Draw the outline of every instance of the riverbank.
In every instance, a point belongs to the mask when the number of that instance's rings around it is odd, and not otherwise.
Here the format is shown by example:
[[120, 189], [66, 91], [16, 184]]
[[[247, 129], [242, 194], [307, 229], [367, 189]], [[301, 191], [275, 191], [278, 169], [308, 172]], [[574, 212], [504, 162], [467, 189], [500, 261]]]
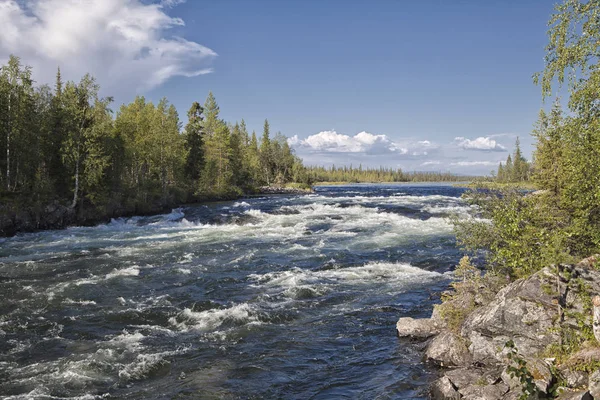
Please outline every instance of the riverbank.
[[519, 190], [535, 190], [537, 189], [536, 185], [532, 182], [528, 181], [524, 182], [512, 182], [508, 183], [506, 182], [484, 181], [473, 181], [475, 182], [456, 183], [452, 186], [458, 187], [462, 187], [472, 189], [504, 190], [510, 189]]
[[215, 197], [207, 197], [200, 200], [196, 199], [188, 202], [174, 202], [147, 204], [142, 208], [138, 207], [127, 207], [120, 204], [102, 209], [95, 208], [90, 205], [84, 207], [72, 208], [58, 200], [43, 206], [25, 206], [7, 203], [0, 206], [0, 237], [10, 237], [20, 233], [62, 229], [72, 226], [92, 226], [109, 222], [113, 219], [137, 216], [147, 216], [161, 214], [169, 211], [174, 208], [188, 205], [201, 204], [218, 201], [243, 199], [249, 196], [282, 194], [293, 195], [302, 195], [312, 193], [313, 189], [302, 185], [289, 184], [282, 186], [265, 186], [239, 196]]
[[400, 318], [397, 324], [397, 335], [427, 342], [423, 357], [428, 364], [441, 368], [441, 377], [431, 385], [431, 397], [438, 400], [459, 399], [480, 399], [493, 400], [553, 398], [562, 399], [600, 399], [600, 348], [592, 319], [592, 298], [600, 292], [600, 271], [596, 255], [573, 265], [561, 265], [547, 267], [527, 278], [517, 280], [505, 286], [485, 279], [473, 281], [467, 285], [463, 282], [459, 289], [444, 294], [444, 302], [436, 307], [430, 319]]

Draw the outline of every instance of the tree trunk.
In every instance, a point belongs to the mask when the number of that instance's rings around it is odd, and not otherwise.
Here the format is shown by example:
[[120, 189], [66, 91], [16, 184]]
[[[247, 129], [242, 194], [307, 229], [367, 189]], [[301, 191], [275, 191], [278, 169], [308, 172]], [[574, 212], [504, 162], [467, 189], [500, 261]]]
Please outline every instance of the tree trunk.
[[79, 149], [79, 145], [78, 143], [77, 150], [77, 156], [75, 170], [75, 184], [73, 200], [71, 207], [73, 209], [76, 207], [78, 199], [79, 183], [79, 174], [80, 162]]
[[593, 305], [593, 332], [595, 337], [598, 342], [600, 342], [600, 296], [595, 296], [592, 301]]
[[11, 141], [10, 127], [7, 134], [6, 160], [6, 185], [7, 191], [10, 191], [10, 162], [11, 164], [10, 155], [10, 139]]

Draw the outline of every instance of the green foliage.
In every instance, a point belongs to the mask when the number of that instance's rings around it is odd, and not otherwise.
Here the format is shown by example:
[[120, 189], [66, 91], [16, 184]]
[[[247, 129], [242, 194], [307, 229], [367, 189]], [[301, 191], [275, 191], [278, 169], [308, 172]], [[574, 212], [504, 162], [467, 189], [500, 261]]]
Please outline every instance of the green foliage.
[[454, 271], [454, 275], [461, 280], [464, 285], [467, 281], [475, 283], [479, 281], [481, 277], [481, 273], [479, 269], [474, 266], [471, 262], [470, 257], [465, 255], [460, 259], [459, 264]]
[[508, 374], [513, 378], [517, 378], [522, 386], [522, 392], [518, 400], [527, 400], [538, 393], [538, 389], [535, 383], [533, 374], [528, 370], [526, 361], [519, 353], [513, 341], [511, 340], [505, 343], [505, 348], [508, 350], [507, 357], [511, 364], [507, 368]]
[[475, 189], [463, 195], [471, 205], [476, 206], [480, 213], [478, 218], [462, 219], [454, 219], [457, 241], [469, 252], [483, 255], [486, 259], [488, 268], [498, 274], [508, 275], [514, 278], [526, 277], [545, 266], [555, 263], [568, 261], [570, 257], [564, 246], [567, 239], [562, 228], [567, 217], [563, 211], [557, 208], [555, 203], [549, 201], [544, 193], [532, 195], [513, 189], [499, 190]]

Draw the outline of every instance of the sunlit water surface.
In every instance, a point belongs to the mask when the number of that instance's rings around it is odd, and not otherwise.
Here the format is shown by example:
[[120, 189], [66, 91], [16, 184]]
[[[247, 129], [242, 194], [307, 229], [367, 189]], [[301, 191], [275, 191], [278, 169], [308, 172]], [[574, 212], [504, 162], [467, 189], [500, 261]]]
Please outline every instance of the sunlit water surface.
[[9, 399], [116, 398], [141, 399], [285, 398], [314, 399], [346, 398], [383, 399], [425, 398], [431, 374], [420, 362], [419, 344], [395, 338], [395, 323], [400, 316], [428, 316], [436, 293], [446, 288], [449, 271], [459, 258], [448, 217], [470, 211], [459, 199], [462, 189], [439, 185], [354, 185], [317, 188], [316, 194], [301, 196], [271, 196], [179, 208], [166, 215], [116, 220], [104, 225], [28, 234], [0, 240], [0, 397]]

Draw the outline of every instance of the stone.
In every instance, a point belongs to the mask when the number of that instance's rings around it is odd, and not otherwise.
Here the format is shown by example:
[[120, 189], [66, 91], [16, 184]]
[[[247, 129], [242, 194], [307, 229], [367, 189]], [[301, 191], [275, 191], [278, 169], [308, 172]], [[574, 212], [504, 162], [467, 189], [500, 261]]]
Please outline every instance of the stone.
[[560, 370], [560, 375], [566, 384], [570, 388], [579, 388], [586, 387], [588, 383], [589, 379], [588, 373], [581, 371], [576, 371], [568, 369]]
[[425, 354], [425, 360], [442, 367], [465, 366], [471, 363], [471, 356], [463, 338], [449, 331], [444, 331], [434, 338], [427, 347]]
[[452, 384], [448, 378], [445, 376], [435, 381], [434, 381], [430, 388], [430, 392], [432, 400], [457, 400], [461, 398], [461, 396], [456, 389]]
[[588, 389], [591, 396], [595, 399], [600, 399], [600, 370], [593, 372], [589, 377], [588, 385]]
[[463, 396], [462, 398], [466, 400], [501, 400], [504, 396], [509, 390], [509, 386], [503, 383], [499, 383], [494, 385], [479, 385], [475, 384], [471, 385], [464, 389], [462, 389], [458, 392]]
[[500, 371], [496, 369], [485, 369], [474, 367], [469, 367], [465, 368], [458, 368], [446, 372], [445, 375], [457, 389], [465, 388], [473, 384], [490, 385], [497, 384], [500, 380]]
[[398, 320], [396, 327], [397, 335], [400, 337], [416, 338], [421, 339], [426, 339], [439, 333], [439, 331], [432, 319], [415, 319], [408, 317], [403, 317]]
[[520, 353], [526, 356], [535, 356], [542, 352], [549, 344], [558, 340], [558, 336], [551, 328], [558, 314], [556, 295], [544, 290], [555, 282], [556, 277], [548, 267], [527, 278], [515, 281], [498, 292], [495, 299], [485, 306], [477, 309], [467, 317], [461, 328], [461, 334], [471, 343], [469, 348], [473, 356], [473, 361], [482, 364], [491, 364], [503, 362], [504, 358], [504, 345], [509, 340], [513, 340]]
[[556, 397], [556, 400], [592, 400], [594, 399], [590, 394], [588, 391], [574, 391], [564, 390], [559, 393], [558, 397]]
[[[526, 362], [526, 366], [528, 370], [534, 378], [534, 382], [539, 391], [546, 394], [550, 388], [553, 381], [553, 375], [549, 364], [543, 360], [535, 358], [529, 358], [525, 360]], [[510, 375], [505, 368], [501, 375], [502, 381], [508, 385], [512, 389], [516, 389], [520, 391], [522, 386], [518, 378]]]

